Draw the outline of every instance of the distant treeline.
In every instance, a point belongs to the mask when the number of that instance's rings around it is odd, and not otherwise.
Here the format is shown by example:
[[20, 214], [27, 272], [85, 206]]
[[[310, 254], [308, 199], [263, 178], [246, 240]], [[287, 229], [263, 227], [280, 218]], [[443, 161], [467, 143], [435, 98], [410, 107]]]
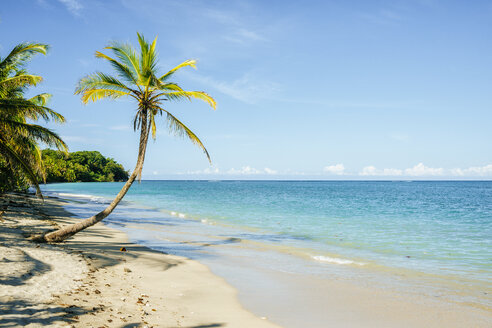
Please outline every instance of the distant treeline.
[[128, 179], [129, 175], [122, 165], [118, 163], [112, 158], [106, 158], [97, 151], [84, 151], [72, 152], [67, 154], [63, 152], [49, 149], [42, 150], [42, 158], [46, 176], [46, 182], [102, 182], [125, 181]]

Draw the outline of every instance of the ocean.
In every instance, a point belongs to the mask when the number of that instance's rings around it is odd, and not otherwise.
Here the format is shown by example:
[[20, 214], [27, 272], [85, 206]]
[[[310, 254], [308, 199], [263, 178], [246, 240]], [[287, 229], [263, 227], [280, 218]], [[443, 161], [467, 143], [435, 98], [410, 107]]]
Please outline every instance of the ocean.
[[[274, 281], [258, 290], [258, 284], [248, 283], [250, 279], [263, 279], [266, 272], [320, 279], [339, 279], [383, 288], [427, 295], [483, 308], [491, 307], [492, 247], [492, 181], [166, 181], [149, 181], [134, 184], [120, 205], [105, 221], [109, 225], [126, 232], [132, 241], [166, 252], [198, 260], [239, 289], [240, 298], [248, 299], [248, 294], [261, 295], [262, 289], [266, 293]], [[68, 200], [67, 209], [79, 217], [85, 218], [104, 208], [121, 188], [122, 183], [60, 183], [41, 186], [44, 194]]]

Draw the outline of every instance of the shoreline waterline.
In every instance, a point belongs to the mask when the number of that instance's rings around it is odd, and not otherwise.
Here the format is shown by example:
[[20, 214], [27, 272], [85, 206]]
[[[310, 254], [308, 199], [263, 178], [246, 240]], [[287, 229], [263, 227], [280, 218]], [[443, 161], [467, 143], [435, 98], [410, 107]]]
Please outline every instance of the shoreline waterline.
[[[490, 286], [467, 282], [464, 278], [449, 276], [449, 283], [443, 284], [442, 278], [416, 271], [391, 268], [374, 264], [363, 258], [353, 259], [338, 254], [302, 249], [296, 243], [292, 244], [287, 237], [264, 232], [259, 233], [258, 227], [250, 227], [237, 233], [240, 227], [215, 220], [208, 220], [185, 213], [140, 204], [130, 197], [126, 202], [106, 224], [125, 231], [133, 242], [144, 244], [151, 248], [191, 258], [206, 264], [215, 273], [221, 276], [238, 289], [240, 298], [250, 310], [261, 316], [280, 317], [283, 310], [274, 305], [270, 310], [268, 304], [259, 305], [254, 295], [275, 294], [272, 286], [276, 286], [276, 281], [290, 281], [291, 285], [281, 286], [286, 290], [290, 290], [292, 286], [297, 285], [294, 289], [301, 290], [305, 281], [312, 279], [326, 282], [331, 279], [364, 289], [388, 292], [395, 295], [405, 295], [410, 298], [432, 300], [450, 307], [456, 306], [485, 311], [490, 316]], [[263, 277], [266, 286], [262, 290], [257, 288], [258, 283], [246, 283], [252, 277]], [[290, 319], [277, 321], [287, 327], [296, 320], [290, 313]], [[319, 299], [322, 303], [327, 301], [315, 293], [308, 294], [303, 297]], [[100, 198], [98, 205], [90, 204], [92, 212], [105, 204]], [[101, 196], [85, 194], [82, 198], [99, 197]], [[79, 205], [80, 209], [88, 205], [84, 201]], [[284, 292], [279, 298], [289, 297], [288, 293]], [[302, 315], [317, 316], [308, 311]], [[78, 215], [84, 216], [84, 211], [79, 211]], [[276, 299], [275, 303], [283, 303]]]

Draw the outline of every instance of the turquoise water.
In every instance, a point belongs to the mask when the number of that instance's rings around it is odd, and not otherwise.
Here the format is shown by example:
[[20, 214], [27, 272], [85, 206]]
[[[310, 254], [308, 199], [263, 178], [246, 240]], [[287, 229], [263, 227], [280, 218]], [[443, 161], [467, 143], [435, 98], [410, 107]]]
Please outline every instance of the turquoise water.
[[[221, 256], [242, 256], [259, 257], [259, 249], [270, 251], [269, 258], [264, 260], [265, 265], [280, 270], [321, 275], [346, 267], [356, 270], [378, 271], [434, 279], [457, 285], [460, 293], [472, 294], [490, 284], [492, 273], [492, 182], [475, 181], [459, 182], [435, 182], [320, 181], [144, 181], [134, 184], [121, 205], [108, 219], [110, 223], [127, 231], [132, 239], [152, 247], [203, 260]], [[44, 185], [44, 193], [79, 201], [72, 203], [71, 210], [81, 217], [87, 216], [102, 208], [119, 190], [123, 183], [67, 183]], [[204, 244], [226, 245], [218, 251], [203, 247]]]

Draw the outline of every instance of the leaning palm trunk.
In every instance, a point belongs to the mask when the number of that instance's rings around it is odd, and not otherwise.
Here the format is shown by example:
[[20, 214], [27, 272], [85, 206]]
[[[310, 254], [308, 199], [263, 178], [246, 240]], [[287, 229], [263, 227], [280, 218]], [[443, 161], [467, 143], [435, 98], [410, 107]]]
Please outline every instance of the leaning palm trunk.
[[139, 33], [138, 38], [140, 46], [140, 55], [130, 45], [115, 43], [105, 49], [113, 50], [115, 58], [110, 57], [100, 52], [96, 52], [96, 57], [106, 59], [118, 73], [117, 77], [98, 72], [81, 79], [76, 90], [76, 94], [81, 94], [83, 103], [106, 98], [115, 99], [127, 96], [137, 101], [138, 107], [134, 119], [134, 131], [140, 130], [140, 142], [136, 167], [130, 177], [116, 197], [106, 209], [99, 213], [78, 223], [63, 228], [45, 235], [40, 239], [44, 241], [59, 242], [101, 221], [110, 214], [123, 198], [137, 177], [141, 176], [149, 133], [155, 140], [156, 134], [156, 120], [157, 116], [165, 115], [169, 131], [179, 136], [185, 137], [201, 148], [210, 162], [208, 152], [199, 138], [185, 125], [163, 106], [165, 101], [199, 99], [208, 103], [214, 110], [216, 106], [215, 100], [203, 91], [185, 91], [179, 85], [168, 80], [178, 69], [189, 66], [195, 67], [195, 60], [187, 60], [160, 77], [157, 71], [157, 55], [155, 50], [156, 40], [149, 44]]
[[134, 170], [125, 184], [110, 205], [108, 206], [102, 211], [93, 216], [82, 221], [65, 227], [56, 231], [46, 234], [42, 239], [48, 242], [60, 242], [85, 229], [101, 221], [112, 213], [112, 212], [126, 194], [135, 180], [141, 173], [143, 167], [149, 133], [149, 129], [146, 118], [146, 113], [144, 113], [141, 124], [141, 131], [138, 156], [137, 162]]

